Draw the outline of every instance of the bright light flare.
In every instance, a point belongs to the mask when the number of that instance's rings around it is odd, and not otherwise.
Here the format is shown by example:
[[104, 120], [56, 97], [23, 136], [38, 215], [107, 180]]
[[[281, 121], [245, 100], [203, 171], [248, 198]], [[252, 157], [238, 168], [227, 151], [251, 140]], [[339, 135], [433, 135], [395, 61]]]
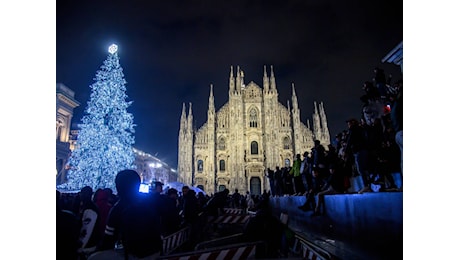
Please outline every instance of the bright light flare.
[[116, 51], [117, 53], [118, 46], [115, 44], [111, 44], [113, 45], [110, 45], [108, 49], [109, 53], [114, 54]]

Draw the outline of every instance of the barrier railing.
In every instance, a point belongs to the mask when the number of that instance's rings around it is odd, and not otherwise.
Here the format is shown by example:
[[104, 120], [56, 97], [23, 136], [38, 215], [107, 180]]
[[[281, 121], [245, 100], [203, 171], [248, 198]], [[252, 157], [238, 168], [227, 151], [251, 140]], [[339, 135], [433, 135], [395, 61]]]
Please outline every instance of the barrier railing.
[[261, 241], [257, 241], [257, 242], [233, 244], [220, 247], [212, 248], [190, 252], [188, 252], [177, 254], [173, 254], [166, 256], [160, 256], [158, 259], [180, 260], [197, 259], [204, 260], [209, 259], [254, 259], [256, 252], [256, 246], [264, 243]]
[[301, 255], [302, 259], [315, 260], [330, 260], [334, 259], [332, 255], [330, 253], [323, 249], [310, 242], [304, 238], [297, 234], [295, 234], [294, 244], [291, 250], [294, 254]]
[[217, 224], [243, 224], [247, 222], [251, 216], [252, 215], [229, 215], [225, 214], [212, 219], [210, 223]]
[[190, 234], [190, 227], [186, 227], [172, 234], [168, 235], [164, 237], [162, 236], [163, 245], [162, 246], [162, 255], [167, 255], [169, 254], [181, 246], [186, 242], [188, 241]]
[[245, 209], [233, 208], [224, 208], [223, 211], [224, 214], [246, 214]]
[[243, 233], [239, 233], [232, 235], [214, 239], [212, 240], [202, 242], [197, 244], [194, 249], [197, 250], [201, 250], [220, 246], [232, 244], [236, 244], [240, 242], [241, 242], [242, 237]]

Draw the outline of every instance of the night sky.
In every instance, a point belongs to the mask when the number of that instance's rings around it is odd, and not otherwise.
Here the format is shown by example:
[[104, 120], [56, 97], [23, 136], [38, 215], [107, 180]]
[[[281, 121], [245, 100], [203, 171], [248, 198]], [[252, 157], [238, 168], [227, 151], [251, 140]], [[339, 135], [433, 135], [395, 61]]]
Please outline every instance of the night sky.
[[156, 156], [175, 168], [177, 164], [177, 142], [182, 103], [192, 102], [195, 125], [199, 128], [206, 120], [210, 84], [214, 85], [215, 106], [218, 110], [228, 99], [228, 85], [230, 66], [240, 66], [244, 72], [246, 85], [252, 81], [262, 87], [263, 67], [273, 65], [279, 94], [279, 101], [286, 106], [291, 96], [291, 83], [294, 83], [301, 111], [301, 120], [305, 123], [313, 114], [313, 101], [324, 102], [331, 137], [346, 128], [345, 120], [351, 117], [360, 118], [362, 87], [364, 81], [372, 80], [374, 67], [378, 66], [384, 69], [386, 74], [392, 74], [394, 81], [402, 78], [400, 68], [393, 64], [381, 63], [381, 59], [403, 39], [403, 1], [286, 1], [242, 1], [74, 1], [58, 0], [56, 6], [56, 82], [63, 83], [75, 92], [75, 97], [81, 104], [74, 112], [73, 123], [79, 123], [90, 95], [90, 86], [94, 81], [95, 74], [107, 56], [107, 48], [112, 43], [118, 44], [120, 61], [127, 83], [127, 96], [134, 102], [128, 110], [135, 116], [135, 147]]

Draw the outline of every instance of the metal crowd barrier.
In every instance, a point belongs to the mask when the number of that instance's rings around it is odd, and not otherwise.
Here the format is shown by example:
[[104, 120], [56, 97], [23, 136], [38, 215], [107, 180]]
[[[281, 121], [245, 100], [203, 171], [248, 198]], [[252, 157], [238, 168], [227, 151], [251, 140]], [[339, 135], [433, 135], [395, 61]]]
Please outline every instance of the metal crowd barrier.
[[225, 214], [212, 219], [210, 223], [215, 224], [244, 224], [248, 221], [251, 216], [252, 215], [229, 215]]
[[224, 246], [195, 251], [176, 254], [172, 254], [167, 256], [161, 256], [156, 259], [182, 260], [195, 259], [205, 260], [218, 259], [255, 259], [256, 249], [257, 245], [263, 244], [262, 240], [257, 242], [233, 244]]
[[220, 246], [232, 244], [236, 244], [240, 242], [241, 242], [242, 237], [243, 233], [238, 233], [236, 234], [227, 236], [206, 241], [199, 243], [195, 246], [194, 250], [201, 250]]
[[295, 234], [294, 244], [291, 250], [294, 254], [301, 255], [302, 259], [315, 260], [330, 260], [335, 259], [330, 253], [323, 249], [310, 242], [299, 235]]
[[187, 242], [190, 236], [190, 227], [186, 227], [172, 234], [168, 235], [164, 237], [163, 236], [161, 237], [163, 242], [162, 249], [162, 255], [167, 255], [169, 254], [181, 246], [186, 242]]
[[233, 208], [224, 208], [223, 210], [224, 214], [239, 214], [237, 215], [246, 214], [245, 209]]

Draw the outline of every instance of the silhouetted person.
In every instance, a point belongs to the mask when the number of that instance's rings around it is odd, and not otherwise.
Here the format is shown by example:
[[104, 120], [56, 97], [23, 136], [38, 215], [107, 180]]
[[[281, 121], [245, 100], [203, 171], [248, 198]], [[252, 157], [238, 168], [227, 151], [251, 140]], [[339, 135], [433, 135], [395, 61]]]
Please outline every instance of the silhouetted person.
[[164, 216], [162, 219], [162, 234], [165, 236], [173, 233], [179, 230], [181, 223], [181, 216], [180, 218], [177, 202], [178, 192], [175, 188], [172, 188], [168, 189], [167, 194], [165, 201], [164, 208]]
[[80, 239], [79, 237], [80, 245], [79, 251], [83, 257], [90, 254], [95, 251], [100, 239], [100, 233], [98, 232], [98, 228], [100, 220], [99, 210], [97, 206], [92, 199], [93, 191], [90, 186], [86, 186], [81, 189], [80, 194], [81, 203], [80, 212]]
[[279, 166], [276, 166], [274, 175], [275, 181], [274, 186], [275, 184], [275, 191], [274, 195], [276, 196], [280, 196], [284, 195], [283, 190], [283, 179], [282, 172]]
[[238, 190], [239, 189], [235, 189], [235, 191], [232, 195], [232, 206], [235, 208], [240, 208], [240, 205], [241, 195]]
[[223, 189], [225, 190], [215, 193], [214, 195], [206, 204], [204, 208], [204, 210], [207, 214], [209, 216], [217, 216], [219, 215], [219, 211], [223, 209], [226, 205], [228, 197], [229, 191], [228, 189]]
[[67, 210], [63, 210], [61, 206], [61, 193], [58, 191], [56, 191], [56, 260], [77, 260], [78, 258], [77, 250], [79, 246], [78, 240], [79, 236], [79, 222], [77, 216], [71, 211]]
[[279, 220], [271, 214], [268, 198], [263, 198], [258, 204], [256, 211], [256, 215], [249, 220], [244, 227], [243, 231], [242, 240], [246, 242], [264, 241], [266, 243], [256, 247], [256, 258], [261, 258], [265, 259], [270, 258], [278, 258], [281, 247], [281, 244], [283, 232], [283, 228]]
[[324, 196], [334, 194], [343, 194], [345, 190], [344, 183], [344, 176], [343, 171], [341, 167], [335, 164], [330, 164], [329, 169], [329, 173], [326, 177], [323, 188], [321, 186], [321, 191], [317, 193], [318, 199], [313, 215], [320, 215], [324, 214]]
[[133, 257], [141, 258], [158, 256], [162, 247], [162, 241], [160, 236], [158, 216], [151, 205], [151, 200], [148, 194], [139, 193], [140, 178], [137, 172], [133, 170], [123, 170], [118, 173], [115, 180], [116, 188], [118, 193], [119, 199], [110, 212], [101, 249], [113, 249], [120, 236], [126, 258]]
[[99, 232], [99, 238], [102, 238], [105, 232], [105, 228], [107, 221], [108, 215], [110, 211], [113, 206], [111, 199], [112, 194], [111, 193], [108, 189], [98, 189], [95, 193], [93, 199], [99, 210], [100, 219], [99, 223], [97, 227], [97, 232]]

